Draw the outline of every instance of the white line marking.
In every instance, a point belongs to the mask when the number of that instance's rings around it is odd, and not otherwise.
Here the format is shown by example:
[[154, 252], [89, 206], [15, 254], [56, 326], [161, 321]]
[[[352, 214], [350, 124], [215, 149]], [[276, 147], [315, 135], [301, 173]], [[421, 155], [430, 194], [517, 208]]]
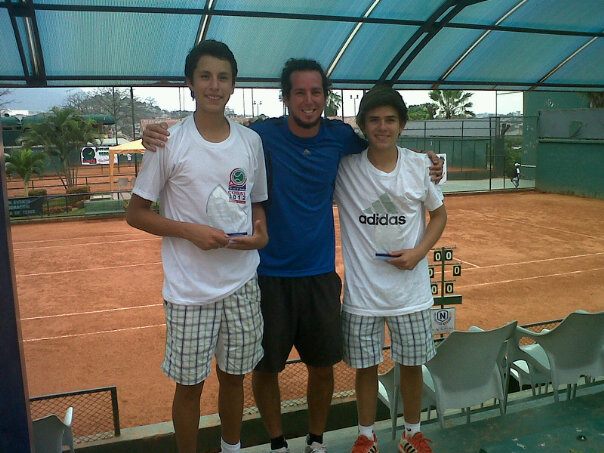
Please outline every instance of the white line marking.
[[[498, 264], [483, 266], [478, 266], [477, 269], [487, 269], [500, 267], [521, 265], [528, 264], [540, 263], [544, 262], [562, 260], [589, 257], [604, 255], [604, 252], [598, 252], [590, 254], [584, 254], [562, 257], [549, 258], [537, 260], [533, 260], [521, 262], [506, 263]], [[471, 268], [467, 270], [472, 270]]]
[[480, 266], [475, 264], [468, 261], [462, 260], [460, 259], [459, 261], [464, 264], [467, 264], [472, 266], [476, 268], [480, 268]]
[[[21, 241], [17, 240], [13, 240], [13, 244], [17, 244], [40, 243], [46, 243], [56, 241], [68, 241], [80, 239], [86, 239], [86, 237], [77, 237], [75, 238], [58, 238], [54, 239], [32, 240], [23, 240]], [[111, 236], [107, 236], [108, 240], [110, 238], [112, 239], [117, 237], [130, 236], [136, 236], [140, 237], [147, 236], [152, 236], [148, 234], [138, 234], [135, 232], [129, 233], [118, 234]]]
[[115, 244], [130, 242], [153, 241], [160, 241], [160, 238], [146, 238], [142, 239], [134, 239], [114, 241], [93, 242], [83, 243], [78, 243], [62, 245], [35, 246], [31, 247], [15, 248], [13, 252], [17, 252], [29, 250], [37, 250], [57, 248], [80, 247], [84, 246], [99, 245], [107, 246]]
[[108, 333], [113, 333], [131, 330], [138, 330], [150, 328], [154, 328], [166, 326], [164, 322], [163, 324], [150, 325], [137, 327], [133, 327], [118, 329], [102, 331], [91, 332], [78, 334], [73, 334], [63, 335], [51, 337], [44, 337], [28, 339], [23, 340], [23, 342], [35, 342], [49, 340], [78, 337], [96, 335]]
[[83, 272], [103, 270], [119, 269], [124, 268], [138, 267], [152, 265], [160, 265], [161, 261], [159, 262], [154, 262], [134, 264], [125, 265], [117, 266], [109, 266], [93, 268], [79, 269], [68, 270], [48, 272], [35, 273], [25, 274], [17, 274], [16, 276], [17, 278], [26, 277], [30, 277], [46, 275], [66, 274], [67, 273]]
[[564, 276], [581, 273], [604, 270], [604, 266], [600, 268], [597, 268], [560, 273], [548, 274], [536, 276], [527, 277], [516, 279], [503, 280], [499, 281], [481, 283], [468, 285], [461, 285], [456, 288], [459, 290], [469, 288], [485, 286], [499, 284], [503, 284], [521, 281], [553, 277]]
[[[536, 228], [540, 228], [577, 236], [581, 236], [596, 240], [602, 240], [603, 238], [598, 236], [594, 236], [583, 233], [575, 232], [553, 227], [550, 227], [534, 223], [528, 222], [523, 220], [521, 225], [526, 225], [531, 226]], [[513, 218], [500, 216], [496, 216], [492, 214], [482, 214], [482, 216], [496, 219], [498, 221], [505, 220], [513, 222], [517, 222], [519, 220], [517, 218]], [[467, 212], [476, 213], [470, 210], [464, 209], [459, 209], [458, 212]]]
[[124, 307], [108, 309], [104, 309], [84, 312], [66, 313], [53, 315], [39, 316], [25, 318], [21, 318], [21, 321], [27, 321], [43, 319], [50, 319], [67, 317], [72, 316], [86, 315], [104, 313], [122, 311], [137, 309], [155, 307], [161, 306], [164, 304], [151, 304], [149, 305], [138, 306], [130, 307]]

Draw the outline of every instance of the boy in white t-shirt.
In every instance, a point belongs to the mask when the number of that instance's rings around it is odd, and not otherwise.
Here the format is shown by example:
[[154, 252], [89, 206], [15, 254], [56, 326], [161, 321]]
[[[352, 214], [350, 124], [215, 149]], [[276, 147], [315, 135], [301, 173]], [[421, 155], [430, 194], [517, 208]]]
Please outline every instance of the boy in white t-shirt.
[[[383, 359], [384, 323], [389, 326], [394, 363], [400, 364], [401, 388], [404, 404], [405, 428], [399, 447], [400, 452], [431, 452], [429, 442], [420, 431], [421, 396], [423, 383], [421, 366], [433, 357], [435, 352], [431, 328], [430, 308], [433, 304], [426, 255], [438, 240], [445, 226], [447, 217], [441, 192], [430, 180], [429, 171], [430, 161], [426, 156], [397, 146], [397, 140], [407, 121], [407, 109], [400, 94], [388, 86], [376, 86], [363, 96], [356, 121], [370, 143], [361, 154], [347, 156], [340, 162], [335, 192], [339, 213], [344, 261], [346, 274], [342, 318], [344, 361], [356, 370], [356, 388], [359, 435], [352, 449], [352, 453], [375, 453], [379, 450], [373, 429], [377, 402], [377, 368]], [[430, 214], [429, 224], [425, 220], [425, 210]]]
[[[264, 156], [260, 137], [253, 131], [229, 120], [224, 115], [225, 106], [234, 90], [237, 65], [231, 50], [221, 42], [206, 39], [188, 53], [185, 65], [186, 82], [196, 103], [196, 112], [171, 129], [170, 152], [145, 154], [128, 209], [127, 220], [130, 225], [162, 237], [162, 259], [164, 274], [163, 294], [167, 328], [165, 357], [161, 370], [176, 382], [172, 411], [177, 445], [180, 453], [196, 452], [200, 410], [200, 399], [205, 379], [209, 375], [212, 357], [216, 355], [219, 383], [219, 410], [222, 432], [221, 448], [223, 452], [239, 452], [243, 401], [243, 377], [256, 366], [263, 354], [261, 343], [263, 327], [256, 273], [259, 258], [257, 250], [267, 244], [266, 220], [261, 202], [267, 199], [267, 189]], [[160, 201], [160, 215], [150, 209], [152, 201]]]

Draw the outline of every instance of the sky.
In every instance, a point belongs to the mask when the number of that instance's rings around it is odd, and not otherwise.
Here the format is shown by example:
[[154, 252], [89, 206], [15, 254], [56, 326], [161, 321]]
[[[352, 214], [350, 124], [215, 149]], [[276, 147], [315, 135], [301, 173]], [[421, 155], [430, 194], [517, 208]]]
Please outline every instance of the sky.
[[[249, 116], [261, 114], [268, 116], [283, 116], [283, 107], [279, 99], [279, 90], [273, 89], [236, 89], [227, 106], [239, 114], [245, 114]], [[517, 111], [522, 112], [522, 93], [514, 92], [475, 91], [471, 99], [473, 106], [471, 110], [475, 113], [506, 114]], [[140, 98], [153, 98], [159, 107], [168, 110], [179, 110], [184, 106], [184, 110], [194, 110], [194, 103], [191, 99], [187, 88], [134, 88], [134, 94]], [[344, 115], [349, 116], [355, 115], [363, 92], [359, 90], [345, 90], [344, 95]], [[413, 105], [431, 102], [427, 91], [416, 90], [410, 91], [404, 91], [400, 91], [407, 105]]]

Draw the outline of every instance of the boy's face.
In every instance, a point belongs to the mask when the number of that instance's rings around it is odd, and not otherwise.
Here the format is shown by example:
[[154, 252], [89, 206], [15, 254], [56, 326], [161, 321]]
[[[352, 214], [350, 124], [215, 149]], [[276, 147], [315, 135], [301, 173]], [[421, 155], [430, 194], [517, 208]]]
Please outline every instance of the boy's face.
[[218, 113], [223, 114], [226, 105], [234, 91], [234, 82], [231, 65], [227, 60], [223, 60], [209, 55], [203, 55], [198, 61], [193, 73], [192, 79], [187, 79], [187, 84], [193, 94], [196, 101], [196, 110], [207, 113]]
[[378, 150], [390, 150], [396, 146], [397, 140], [405, 125], [400, 119], [396, 110], [390, 106], [380, 106], [368, 111], [365, 117], [365, 128], [364, 132], [371, 148]]
[[290, 79], [292, 87], [290, 93], [283, 99], [289, 110], [289, 115], [293, 122], [293, 126], [307, 131], [319, 128], [321, 116], [326, 104], [326, 98], [323, 91], [322, 79], [321, 74], [317, 71], [306, 70], [302, 71], [295, 71], [290, 75]]

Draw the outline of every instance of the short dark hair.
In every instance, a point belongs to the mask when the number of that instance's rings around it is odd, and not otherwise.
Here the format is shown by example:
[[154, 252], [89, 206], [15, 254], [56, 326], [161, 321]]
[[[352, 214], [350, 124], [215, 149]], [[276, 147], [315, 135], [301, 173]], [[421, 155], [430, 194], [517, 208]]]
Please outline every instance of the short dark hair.
[[233, 54], [227, 45], [222, 42], [214, 40], [204, 40], [191, 49], [186, 58], [185, 65], [185, 76], [188, 80], [192, 80], [194, 71], [200, 58], [203, 56], [208, 55], [229, 62], [232, 70], [233, 82], [234, 84], [238, 72], [237, 63]]
[[288, 99], [292, 88], [291, 77], [291, 73], [298, 71], [316, 71], [321, 74], [323, 91], [326, 98], [327, 98], [331, 83], [322, 67], [316, 60], [306, 59], [298, 59], [292, 58], [287, 60], [282, 70], [280, 82], [281, 82], [282, 97]]
[[397, 113], [400, 121], [404, 124], [408, 121], [408, 111], [405, 103], [399, 92], [395, 90], [390, 86], [385, 84], [379, 84], [370, 89], [367, 93], [365, 93], [359, 105], [359, 110], [356, 119], [357, 125], [364, 131], [366, 116], [368, 112], [378, 107], [387, 106], [393, 107]]

